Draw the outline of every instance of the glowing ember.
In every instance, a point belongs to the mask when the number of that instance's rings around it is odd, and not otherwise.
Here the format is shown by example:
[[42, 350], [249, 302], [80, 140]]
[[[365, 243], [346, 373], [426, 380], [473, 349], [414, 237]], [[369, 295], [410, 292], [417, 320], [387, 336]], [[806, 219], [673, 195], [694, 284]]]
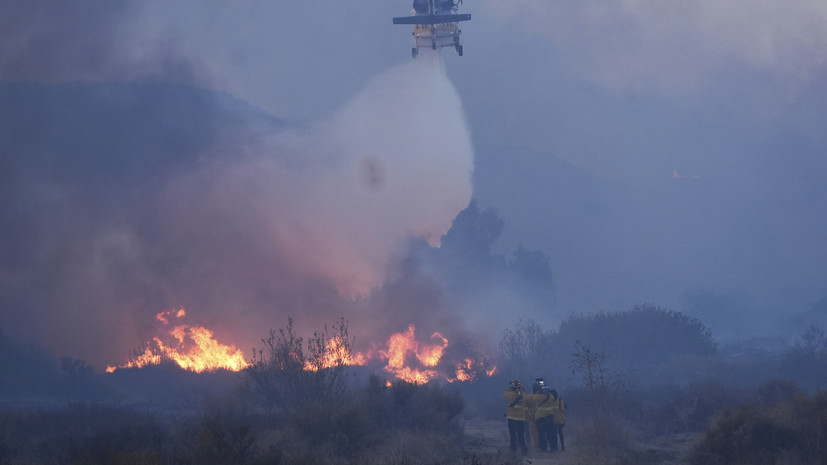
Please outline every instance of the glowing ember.
[[[176, 344], [168, 345], [160, 337], [153, 338], [154, 344], [148, 343], [144, 353], [120, 366], [107, 366], [106, 371], [111, 373], [120, 368], [138, 368], [149, 365], [158, 365], [164, 360], [170, 360], [175, 362], [183, 369], [197, 372], [212, 371], [220, 369], [239, 371], [247, 367], [248, 363], [240, 350], [231, 345], [224, 345], [215, 340], [213, 331], [203, 327], [180, 324], [174, 327], [168, 334], [174, 338]], [[182, 308], [174, 312], [170, 311], [162, 312], [156, 315], [156, 320], [165, 325], [169, 324], [170, 318], [180, 319], [186, 316], [186, 311]]]

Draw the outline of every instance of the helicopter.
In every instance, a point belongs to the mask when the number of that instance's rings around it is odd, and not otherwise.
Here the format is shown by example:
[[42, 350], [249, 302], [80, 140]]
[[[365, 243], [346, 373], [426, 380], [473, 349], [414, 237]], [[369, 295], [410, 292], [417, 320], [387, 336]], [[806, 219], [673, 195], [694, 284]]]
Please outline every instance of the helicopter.
[[457, 14], [458, 8], [463, 0], [414, 0], [412, 14], [411, 16], [393, 18], [393, 24], [408, 24], [414, 26], [413, 36], [414, 44], [411, 53], [413, 58], [417, 57], [420, 48], [431, 48], [435, 50], [444, 47], [454, 47], [459, 56], [463, 56], [463, 47], [460, 42], [461, 31], [458, 26], [459, 21], [466, 21], [471, 19], [471, 14]]

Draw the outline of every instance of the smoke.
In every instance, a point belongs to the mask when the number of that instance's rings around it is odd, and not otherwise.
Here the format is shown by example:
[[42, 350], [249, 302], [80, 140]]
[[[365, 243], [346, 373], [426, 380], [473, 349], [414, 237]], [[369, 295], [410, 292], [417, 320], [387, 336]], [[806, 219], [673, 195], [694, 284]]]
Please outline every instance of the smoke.
[[456, 215], [470, 202], [473, 155], [462, 107], [438, 54], [423, 54], [419, 59], [391, 69], [372, 80], [350, 102], [324, 120], [301, 128], [290, 128], [255, 109], [219, 93], [166, 85], [13, 85], [0, 88], [5, 108], [18, 117], [0, 120], [4, 173], [0, 219], [5, 233], [0, 274], [3, 332], [38, 341], [60, 354], [84, 359], [97, 366], [119, 363], [153, 336], [155, 313], [184, 306], [192, 323], [216, 330], [216, 340], [247, 349], [273, 328], [282, 326], [290, 315], [301, 321], [301, 332], [344, 317], [355, 320], [364, 300], [381, 286], [414, 237], [436, 246]]
[[548, 48], [566, 57], [566, 63], [598, 82], [615, 87], [635, 87], [646, 84], [668, 91], [692, 89], [708, 84], [711, 78], [723, 73], [731, 73], [734, 65], [744, 65], [752, 69], [766, 71], [791, 81], [808, 81], [818, 76], [827, 64], [827, 31], [823, 26], [827, 17], [827, 9], [820, 0], [801, 0], [786, 2], [740, 0], [734, 1], [695, 0], [668, 5], [655, 1], [622, 1], [550, 2], [527, 0], [507, 3], [489, 0], [484, 5], [493, 17], [517, 21], [538, 35], [548, 37], [555, 46]]
[[281, 136], [274, 141], [274, 152], [296, 160], [309, 160], [295, 170], [285, 171], [276, 156], [262, 159], [262, 171], [271, 173], [273, 180], [272, 205], [268, 208], [274, 236], [291, 262], [301, 270], [332, 279], [339, 291], [348, 296], [367, 295], [381, 283], [394, 259], [411, 237], [420, 237], [436, 247], [458, 212], [469, 203], [471, 195], [472, 148], [460, 101], [446, 74], [439, 55], [433, 54], [392, 69], [373, 80], [364, 90], [332, 118], [309, 130]]
[[255, 243], [283, 258], [295, 273], [332, 282], [341, 295], [349, 297], [366, 296], [380, 285], [411, 237], [421, 237], [436, 247], [457, 213], [470, 202], [473, 155], [462, 107], [437, 54], [392, 69], [374, 79], [342, 109], [318, 124], [277, 134], [255, 149], [257, 153], [212, 166], [188, 179], [184, 184], [172, 183], [162, 203], [172, 206], [196, 192], [198, 202], [210, 205], [229, 216], [249, 207], [257, 228]]
[[99, 80], [118, 81], [138, 79], [144, 80], [151, 79], [204, 85], [207, 80], [202, 64], [184, 54], [174, 32], [146, 33], [146, 25], [135, 20], [144, 14], [146, 3], [127, 0], [108, 2], [87, 1], [67, 2], [48, 0], [35, 2], [15, 0], [8, 0], [0, 4], [0, 29], [3, 39], [0, 43], [0, 79], [7, 81], [34, 80], [44, 82], [62, 82], [74, 80]]

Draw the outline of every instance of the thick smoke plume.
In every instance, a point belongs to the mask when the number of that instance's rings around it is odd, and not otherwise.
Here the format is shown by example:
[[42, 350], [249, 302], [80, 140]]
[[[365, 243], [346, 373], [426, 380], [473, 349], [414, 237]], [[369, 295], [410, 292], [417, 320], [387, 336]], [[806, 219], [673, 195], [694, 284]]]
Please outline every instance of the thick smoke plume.
[[[458, 212], [468, 205], [471, 195], [472, 148], [460, 101], [445, 73], [440, 57], [434, 54], [395, 68], [376, 78], [343, 109], [327, 121], [306, 131], [293, 131], [274, 140], [276, 157], [267, 157], [252, 166], [256, 173], [265, 173], [273, 188], [267, 215], [272, 220], [273, 240], [278, 242], [291, 262], [301, 270], [331, 279], [341, 293], [349, 296], [366, 295], [382, 283], [393, 260], [411, 237], [420, 237], [436, 247]], [[299, 164], [292, 169], [285, 168], [279, 156], [285, 153]]]
[[[249, 350], [270, 329], [295, 316], [302, 333], [341, 318], [357, 321], [366, 298], [381, 286], [414, 237], [436, 245], [471, 198], [472, 148], [461, 105], [438, 54], [393, 68], [373, 80], [344, 107], [319, 123], [286, 129], [284, 123], [226, 95], [177, 86], [128, 84], [18, 85], [2, 87], [2, 103], [18, 117], [3, 121], [3, 201], [0, 216], [6, 235], [2, 249], [2, 331], [44, 344], [58, 354], [86, 359], [97, 367], [120, 362], [154, 336], [153, 315], [165, 310], [186, 307], [192, 323], [214, 329], [217, 340]], [[374, 334], [359, 332], [360, 338], [384, 340], [390, 333], [383, 330]]]

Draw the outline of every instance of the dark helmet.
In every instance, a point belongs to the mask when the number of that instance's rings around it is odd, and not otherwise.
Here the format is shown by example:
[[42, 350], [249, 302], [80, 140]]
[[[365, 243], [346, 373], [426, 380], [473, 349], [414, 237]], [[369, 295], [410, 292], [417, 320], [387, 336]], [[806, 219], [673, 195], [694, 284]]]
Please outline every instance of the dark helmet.
[[536, 378], [534, 383], [532, 385], [532, 392], [535, 393], [540, 392], [542, 387], [546, 384], [544, 384], [544, 379], [542, 378]]
[[521, 387], [520, 381], [516, 379], [514, 380], [512, 380], [510, 384], [512, 388], [517, 388]]

